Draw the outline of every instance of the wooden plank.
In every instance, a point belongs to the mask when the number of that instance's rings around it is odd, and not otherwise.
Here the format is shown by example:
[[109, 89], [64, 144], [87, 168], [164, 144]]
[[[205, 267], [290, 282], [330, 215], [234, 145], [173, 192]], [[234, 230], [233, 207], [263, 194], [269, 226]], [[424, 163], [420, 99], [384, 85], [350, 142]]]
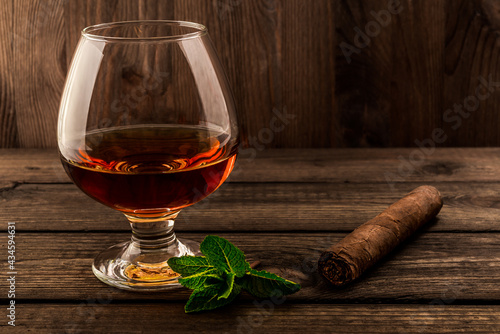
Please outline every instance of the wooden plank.
[[71, 182], [69, 178], [64, 171], [60, 162], [58, 152], [53, 149], [46, 150], [30, 149], [0, 149], [0, 189], [8, 187], [12, 187], [15, 183], [36, 182], [46, 183], [57, 182]]
[[[230, 182], [308, 182], [353, 183], [380, 183], [381, 192], [392, 191], [405, 182], [430, 183], [441, 182], [499, 182], [500, 148], [438, 148], [428, 155], [419, 149], [405, 148], [373, 149], [268, 149], [250, 156], [247, 151], [242, 151], [238, 158], [236, 166], [230, 177]], [[0, 188], [16, 183], [35, 183], [70, 182], [62, 168], [56, 150], [34, 150], [0, 149]]]
[[16, 59], [13, 68], [16, 80], [14, 80], [16, 118], [19, 144], [22, 147], [36, 147], [40, 148], [56, 146], [56, 129], [58, 109], [66, 74], [66, 54], [63, 0], [55, 1], [15, 1], [12, 14], [14, 22], [13, 59]]
[[[353, 184], [311, 183], [290, 184], [282, 183], [230, 183], [224, 185], [216, 192], [206, 199], [189, 208], [184, 209], [177, 220], [176, 230], [181, 231], [272, 231], [350, 231], [381, 212], [391, 204], [419, 185], [412, 183], [404, 183], [396, 192], [382, 192], [379, 184]], [[0, 202], [3, 210], [0, 219], [0, 230], [6, 230], [7, 221], [15, 221], [18, 231], [129, 231], [129, 226], [123, 215], [91, 199], [85, 195], [72, 184], [25, 184], [8, 191], [0, 192]], [[499, 231], [498, 220], [500, 197], [500, 183], [495, 183], [434, 183], [443, 196], [444, 206], [436, 220], [423, 228], [427, 232], [468, 231]]]
[[[241, 26], [242, 20], [247, 19], [249, 14], [248, 11], [242, 13], [241, 8], [242, 1], [228, 3], [222, 1], [174, 0], [172, 6], [175, 19], [203, 24], [208, 30], [209, 35], [218, 56], [224, 72], [227, 76], [230, 85], [233, 89], [237, 106], [241, 105], [241, 91], [239, 82], [242, 76], [245, 76], [245, 72], [240, 72], [241, 54], [241, 48], [240, 39], [248, 39], [249, 31], [242, 30]], [[178, 109], [187, 109], [198, 112], [198, 102], [193, 100], [193, 96], [199, 95], [195, 91], [197, 87], [191, 87], [187, 89], [180, 89], [178, 93], [172, 92], [176, 96], [175, 103]], [[173, 65], [173, 76], [179, 76], [184, 85], [188, 84], [187, 81], [192, 80], [192, 74], [188, 73], [189, 69], [182, 66], [177, 66]], [[239, 118], [239, 125], [241, 129], [245, 129], [247, 125], [244, 116]], [[177, 55], [181, 63], [185, 62], [181, 59], [184, 57], [180, 51]], [[242, 15], [247, 15], [243, 19]]]
[[216, 1], [178, 0], [174, 4], [176, 18], [184, 20], [198, 22], [207, 26], [224, 69], [228, 76], [235, 99], [242, 140], [246, 145], [252, 145], [249, 141], [251, 137], [256, 137], [259, 130], [268, 125], [272, 115], [273, 107], [281, 107], [282, 101], [281, 90], [282, 86], [281, 77], [281, 15], [280, 2], [272, 0], [240, 0], [236, 1], [220, 0]]
[[[333, 45], [332, 14], [329, 1], [319, 2], [313, 6], [305, 6], [300, 2], [293, 2], [267, 1], [216, 1], [199, 3], [199, 1], [176, 1], [172, 4], [156, 1], [150, 2], [160, 10], [169, 9], [167, 17], [175, 10], [175, 19], [190, 20], [206, 24], [231, 82], [239, 109], [240, 123], [245, 143], [253, 147], [295, 146], [308, 147], [312, 145], [328, 146], [330, 141], [329, 131], [331, 126], [325, 123], [324, 131], [317, 131], [318, 120], [331, 116], [331, 93], [333, 89], [333, 52], [317, 52], [322, 45]], [[66, 7], [68, 21], [75, 22], [68, 30], [67, 54], [72, 54], [80, 32], [84, 26], [99, 22], [136, 18], [137, 12], [129, 2], [120, 1], [114, 2], [93, 1], [89, 2], [71, 1]], [[273, 110], [281, 114], [301, 114], [304, 108], [311, 111], [308, 115], [304, 114], [293, 120], [293, 124], [281, 130], [281, 124], [271, 123], [277, 117]], [[309, 17], [321, 15], [321, 38], [318, 38], [318, 20], [310, 20]], [[145, 14], [139, 9], [139, 18], [157, 18], [152, 14]], [[303, 24], [296, 25], [296, 14], [300, 14]], [[302, 37], [297, 39], [292, 29], [298, 29]], [[314, 79], [314, 85], [304, 78], [304, 74]], [[286, 36], [282, 36], [282, 28], [285, 24], [287, 29]], [[290, 57], [282, 59], [284, 53], [290, 53]], [[278, 126], [278, 131], [271, 130], [272, 126]], [[165, 18], [165, 15], [157, 14], [158, 18]], [[322, 91], [318, 99], [318, 87]], [[326, 80], [317, 80], [320, 75]], [[284, 15], [290, 18], [284, 22]], [[268, 138], [270, 128], [272, 139]], [[254, 29], [247, 29], [250, 24]]]
[[[488, 233], [418, 234], [370, 271], [360, 280], [344, 288], [332, 288], [316, 271], [316, 264], [321, 252], [332, 244], [339, 241], [345, 234], [333, 233], [311, 234], [282, 233], [278, 234], [262, 233], [253, 234], [217, 233], [231, 241], [245, 252], [249, 261], [261, 260], [260, 269], [265, 269], [300, 283], [303, 288], [297, 293], [286, 298], [291, 301], [302, 302], [375, 302], [379, 301], [420, 302], [430, 303], [436, 300], [470, 301], [496, 303], [500, 302], [500, 292], [498, 288], [498, 279], [500, 244], [500, 233]], [[153, 299], [179, 301], [186, 300], [189, 294], [188, 289], [177, 289], [162, 293], [142, 294], [128, 292], [109, 287], [96, 279], [90, 270], [93, 257], [108, 246], [128, 239], [130, 234], [120, 233], [16, 233], [16, 301], [36, 299], [81, 300], [100, 297], [115, 300], [136, 300]], [[207, 233], [182, 233], [182, 236], [201, 241]], [[5, 291], [8, 283], [3, 279], [0, 286]], [[6, 237], [4, 233], [1, 245], [6, 245]]]
[[[233, 87], [238, 104], [243, 137], [250, 145], [250, 138], [272, 136], [267, 147], [386, 146], [414, 146], [414, 140], [428, 138], [434, 128], [444, 128], [448, 139], [441, 145], [498, 145], [500, 137], [496, 128], [499, 115], [489, 110], [496, 110], [500, 97], [496, 90], [456, 130], [452, 128], [456, 121], [442, 121], [445, 111], [475, 93], [479, 75], [498, 81], [498, 47], [496, 32], [500, 27], [496, 1], [401, 1], [402, 13], [393, 16], [389, 25], [382, 28], [367, 47], [362, 49], [353, 63], [347, 65], [338, 44], [343, 41], [353, 43], [356, 27], [365, 30], [367, 23], [375, 21], [372, 12], [385, 11], [390, 1], [336, 1], [318, 0], [311, 4], [296, 0], [267, 0], [161, 1], [96, 0], [20, 1], [5, 0], [2, 9], [2, 51], [0, 55], [1, 89], [0, 101], [1, 147], [54, 147], [57, 111], [66, 72], [82, 28], [90, 24], [119, 20], [169, 18], [194, 20], [207, 23]], [[286, 108], [287, 112], [296, 116], [284, 130], [270, 134], [270, 123], [274, 116], [272, 112], [274, 107], [282, 112]]]
[[[498, 124], [499, 118], [497, 113], [492, 112], [500, 102], [497, 84], [500, 78], [500, 69], [498, 62], [500, 48], [498, 42], [498, 32], [500, 18], [497, 1], [488, 0], [482, 1], [466, 1], [447, 0], [446, 5], [447, 18], [446, 33], [444, 92], [443, 127], [447, 133], [450, 145], [463, 146], [481, 146], [498, 145], [500, 138], [498, 131], [486, 124]], [[484, 81], [492, 82], [492, 86], [484, 85]]]
[[12, 16], [13, 10], [13, 1], [4, 1], [0, 9], [0, 89], [0, 148], [19, 147], [17, 135], [17, 126], [15, 109], [14, 90], [14, 70], [13, 72], [14, 63], [12, 43], [13, 27], [13, 20]]
[[392, 146], [414, 146], [416, 141], [431, 137], [433, 129], [440, 127], [443, 109], [443, 87], [445, 27], [446, 16], [445, 7], [445, 0], [425, 1], [416, 1], [406, 0], [401, 2], [402, 12], [395, 17], [392, 44], [393, 46], [393, 64], [391, 80], [392, 85], [391, 90], [392, 101], [391, 109], [390, 132]]
[[[68, 55], [72, 55], [75, 49], [81, 34], [81, 30], [86, 27], [94, 24], [132, 20], [144, 20], [173, 19], [173, 0], [154, 1], [142, 0], [134, 1], [120, 0], [116, 1], [96, 0], [72, 0], [65, 3], [65, 16], [67, 24], [67, 51]], [[67, 66], [69, 67], [71, 58], [69, 56]]]
[[334, 131], [337, 139], [337, 146], [347, 147], [386, 146], [391, 144], [390, 114], [392, 101], [396, 98], [391, 94], [391, 78], [393, 67], [397, 66], [393, 60], [393, 49], [400, 46], [393, 43], [392, 33], [395, 22], [395, 14], [388, 11], [388, 1], [384, 0], [374, 1], [335, 1], [335, 29], [338, 42], [334, 44], [336, 53], [335, 76], [336, 85], [334, 101], [336, 106], [334, 116], [336, 124]]
[[[267, 105], [267, 111], [268, 117], [255, 128], [253, 134], [259, 143], [252, 146], [256, 149], [260, 146], [279, 147], [334, 147], [336, 143], [336, 125], [338, 120], [334, 110], [336, 40], [335, 31], [335, 22], [340, 15], [334, 14], [334, 1], [319, 1], [283, 0], [277, 2], [278, 12], [276, 16], [278, 29], [273, 25], [275, 37], [282, 36], [272, 50], [272, 54], [278, 54], [272, 58], [268, 56], [270, 60], [276, 57], [278, 62], [277, 66], [282, 78], [268, 75], [267, 80], [276, 85], [281, 87], [282, 93], [273, 97], [272, 103]], [[286, 121], [280, 122], [278, 126], [273, 123], [273, 119], [277, 113], [286, 115]], [[259, 72], [263, 73], [261, 64]], [[274, 116], [270, 108], [274, 108]], [[266, 145], [267, 141], [274, 140]], [[274, 132], [273, 126], [277, 126]]]
[[[96, 329], [108, 333], [138, 333], [143, 331], [160, 333], [166, 330], [182, 333], [200, 332], [205, 333], [266, 333], [279, 332], [298, 333], [302, 332], [317, 333], [413, 333], [431, 332], [436, 333], [493, 333], [500, 327], [500, 306], [388, 305], [324, 305], [316, 304], [308, 305], [284, 303], [280, 305], [266, 304], [264, 309], [249, 303], [237, 303], [225, 308], [195, 315], [184, 314], [182, 303], [106, 305], [89, 299], [89, 301], [74, 305], [35, 304], [19, 305], [19, 317], [16, 321], [16, 327], [4, 329], [10, 333], [25, 333], [29, 331], [40, 333], [52, 333], [63, 330], [67, 333], [93, 333]], [[6, 326], [4, 321], [0, 326]]]

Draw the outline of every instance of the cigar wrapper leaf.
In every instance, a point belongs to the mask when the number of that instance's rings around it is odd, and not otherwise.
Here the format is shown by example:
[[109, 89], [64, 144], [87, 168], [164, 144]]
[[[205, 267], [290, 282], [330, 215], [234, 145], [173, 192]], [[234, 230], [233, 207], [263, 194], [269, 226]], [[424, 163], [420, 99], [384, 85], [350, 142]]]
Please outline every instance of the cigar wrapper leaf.
[[419, 228], [438, 214], [443, 204], [441, 196], [438, 190], [431, 186], [420, 186], [390, 206], [384, 211], [372, 219], [357, 228], [338, 243], [322, 253], [318, 262], [318, 271], [335, 286], [342, 286], [358, 278], [365, 271], [390, 252]]

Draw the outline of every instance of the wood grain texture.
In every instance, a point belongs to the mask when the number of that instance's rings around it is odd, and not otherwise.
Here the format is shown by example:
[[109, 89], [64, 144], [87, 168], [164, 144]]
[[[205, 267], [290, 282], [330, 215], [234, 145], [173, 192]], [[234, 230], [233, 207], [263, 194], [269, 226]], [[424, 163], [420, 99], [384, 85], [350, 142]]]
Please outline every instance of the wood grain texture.
[[[321, 182], [336, 183], [379, 183], [381, 192], [399, 190], [400, 186], [407, 182], [418, 183], [452, 182], [500, 182], [499, 166], [500, 162], [500, 148], [438, 148], [422, 160], [413, 159], [412, 152], [420, 152], [416, 149], [404, 148], [392, 149], [270, 149], [256, 153], [254, 159], [240, 154], [228, 182], [264, 182], [315, 183]], [[69, 183], [70, 181], [63, 169], [56, 150], [16, 149], [0, 149], [0, 188], [7, 188], [16, 184], [29, 183]]]
[[[500, 14], [498, 10], [498, 2], [489, 0], [473, 1], [456, 1], [448, 0], [446, 4], [446, 11], [458, 14], [448, 17], [446, 27], [445, 69], [443, 123], [443, 127], [448, 135], [448, 140], [456, 145], [463, 146], [479, 145], [488, 146], [498, 145], [499, 137], [498, 131], [489, 131], [487, 124], [498, 124], [500, 119], [496, 110], [500, 101], [499, 86], [500, 76], [498, 62], [500, 47], [498, 36]], [[484, 82], [491, 82], [492, 86], [484, 85]]]
[[[336, 83], [335, 95], [336, 111], [335, 115], [337, 146], [351, 147], [382, 146], [392, 145], [389, 125], [391, 108], [393, 96], [391, 94], [391, 76], [394, 65], [392, 31], [395, 24], [395, 15], [387, 11], [387, 0], [375, 1], [335, 1], [335, 22], [337, 37], [335, 73]], [[380, 17], [382, 24], [375, 19]]]
[[173, 19], [173, 0], [154, 1], [140, 0], [136, 1], [120, 0], [107, 1], [105, 0], [93, 0], [89, 1], [81, 0], [72, 0], [65, 3], [64, 12], [68, 22], [73, 23], [67, 26], [66, 35], [68, 42], [66, 43], [67, 49], [67, 54], [71, 56], [67, 59], [67, 65], [69, 68], [71, 57], [74, 52], [79, 39], [82, 29], [88, 26], [101, 23], [132, 20], [152, 20], [165, 19], [163, 20]]
[[[297, 184], [275, 183], [229, 183], [203, 201], [183, 210], [177, 219], [176, 231], [187, 231], [226, 232], [233, 231], [244, 232], [311, 231], [324, 231], [339, 232], [350, 231], [374, 217], [420, 184], [416, 183], [406, 183], [395, 192], [382, 192], [379, 184], [366, 184], [304, 183]], [[0, 191], [0, 201], [2, 208], [0, 219], [0, 230], [6, 230], [8, 221], [16, 221], [17, 231], [129, 231], [130, 227], [123, 215], [89, 198], [73, 185], [67, 184], [24, 184], [9, 190]], [[436, 220], [424, 226], [423, 231], [430, 233], [469, 231], [483, 232], [500, 231], [500, 226], [496, 225], [500, 211], [500, 183], [472, 183], [468, 184], [440, 183], [433, 183], [442, 194], [444, 205]]]
[[52, 1], [14, 1], [13, 16], [14, 23], [12, 40], [15, 78], [14, 83], [15, 105], [19, 147], [56, 147], [56, 125], [60, 97], [62, 93], [66, 72], [66, 51], [64, 31], [65, 29], [63, 4], [65, 0], [56, 0]]
[[[18, 1], [6, 0], [0, 9], [0, 147], [56, 147], [56, 125], [59, 102], [71, 58], [83, 27], [101, 22], [145, 19], [176, 19], [197, 21], [207, 25], [233, 88], [238, 111], [243, 144], [252, 148], [361, 147], [415, 146], [415, 140], [431, 139], [433, 129], [443, 129], [447, 138], [439, 146], [499, 146], [500, 140], [497, 124], [500, 120], [496, 111], [500, 104], [500, 69], [498, 65], [500, 17], [497, 2], [493, 0], [430, 0], [416, 1], [319, 0], [312, 2], [301, 0], [212, 0], [208, 1], [152, 0], [91, 0], [50, 0]], [[487, 97], [476, 106], [474, 98], [480, 77], [489, 79], [495, 83]], [[357, 49], [349, 63], [341, 49], [342, 43], [348, 43]], [[401, 13], [384, 16], [393, 3], [400, 3]], [[468, 103], [472, 111], [464, 110], [457, 114], [454, 105]], [[276, 123], [276, 113], [289, 115], [286, 124]], [[356, 45], [356, 39], [364, 43], [363, 33], [370, 40], [367, 46]]]
[[[316, 265], [321, 252], [344, 237], [345, 233], [283, 233], [216, 233], [232, 242], [244, 251], [249, 261], [261, 260], [260, 270], [264, 269], [300, 283], [302, 287], [300, 291], [287, 297], [287, 301], [335, 303], [341, 301], [353, 303], [397, 300], [401, 302], [430, 302], [435, 299], [452, 298], [456, 301], [500, 301], [500, 292], [497, 288], [500, 242], [499, 233], [417, 234], [356, 281], [343, 288], [334, 288], [316, 272]], [[25, 233], [16, 234], [16, 267], [19, 277], [25, 277], [16, 282], [16, 300], [33, 299], [83, 300], [105, 295], [110, 300], [164, 300], [181, 301], [187, 298], [190, 291], [186, 289], [179, 289], [153, 294], [137, 294], [109, 287], [95, 278], [91, 270], [91, 264], [94, 257], [108, 246], [130, 239], [130, 233]], [[182, 237], [201, 241], [207, 233], [182, 233]], [[8, 281], [1, 281], [0, 286], [5, 291]], [[6, 235], [2, 235], [2, 249], [6, 244]], [[388, 281], [392, 287], [387, 288]]]
[[226, 71], [233, 90], [238, 113], [238, 118], [240, 125], [242, 142], [247, 146], [257, 147], [277, 145], [274, 133], [260, 134], [261, 129], [268, 128], [273, 115], [273, 109], [283, 110], [282, 84], [282, 6], [281, 1], [269, 0], [248, 1], [244, 0], [233, 1], [221, 0], [200, 2], [195, 0], [189, 1], [176, 1], [175, 6], [175, 16], [184, 20], [200, 22], [206, 25]]
[[[498, 225], [500, 148], [466, 149], [438, 149], [411, 175], [398, 181], [394, 189], [389, 191], [381, 175], [386, 171], [397, 171], [401, 156], [409, 157], [413, 149], [393, 149], [368, 149], [264, 150], [254, 159], [242, 159], [233, 179], [211, 197], [184, 211], [179, 220], [179, 236], [201, 241], [207, 234], [216, 234], [226, 238], [242, 249], [250, 262], [260, 260], [259, 267], [300, 283], [302, 289], [268, 312], [256, 306], [259, 302], [244, 292], [232, 306], [198, 315], [185, 315], [182, 308], [191, 292], [183, 288], [161, 293], [133, 293], [109, 287], [96, 279], [91, 270], [92, 259], [107, 246], [129, 239], [130, 233], [121, 215], [87, 198], [72, 185], [62, 170], [55, 150], [0, 149], [0, 230], [5, 231], [5, 221], [16, 221], [16, 327], [6, 329], [6, 321], [0, 324], [0, 332], [74, 333], [203, 332], [251, 332], [420, 333], [494, 333], [500, 326], [498, 279], [500, 243]], [[423, 183], [435, 184], [443, 194], [445, 204], [437, 220], [427, 225], [354, 283], [341, 289], [330, 286], [315, 270], [321, 252], [337, 242], [356, 226], [372, 217], [405, 193]], [[7, 234], [0, 233], [0, 251], [7, 253]], [[8, 283], [4, 278], [0, 283], [0, 289], [8, 291]], [[6, 294], [1, 301], [7, 304]]]
[[292, 304], [275, 305], [272, 309], [261, 309], [254, 305], [241, 303], [218, 310], [193, 316], [184, 313], [182, 303], [144, 304], [127, 304], [111, 305], [90, 300], [76, 305], [55, 305], [51, 304], [19, 305], [20, 318], [15, 328], [8, 328], [8, 333], [25, 333], [30, 330], [39, 333], [52, 333], [63, 330], [67, 333], [95, 333], [96, 329], [109, 333], [140, 333], [147, 326], [148, 330], [157, 333], [168, 333], [174, 327], [176, 333], [266, 333], [283, 332], [294, 333], [309, 332], [313, 329], [307, 319], [315, 318], [314, 331], [316, 333], [442, 333], [494, 333], [500, 325], [500, 306], [456, 306], [444, 307], [440, 305], [332, 305], [314, 304], [310, 305]]
[[14, 98], [14, 73], [13, 69], [14, 63], [12, 43], [11, 45], [13, 30], [13, 19], [11, 14], [13, 11], [13, 1], [4, 1], [2, 4], [2, 10], [0, 10], [0, 147], [19, 147], [18, 138]]
[[[396, 149], [365, 149], [267, 150], [259, 154], [255, 160], [241, 159], [229, 182], [205, 200], [183, 211], [179, 218], [177, 228], [181, 231], [319, 231], [349, 231], [373, 217], [408, 192], [422, 184], [433, 184], [441, 191], [445, 205], [440, 214], [438, 222], [428, 226], [427, 231], [498, 231], [496, 224], [500, 199], [499, 167], [500, 163], [500, 148], [466, 149], [439, 149], [409, 177], [399, 179], [392, 190], [383, 175], [388, 171], [398, 172], [399, 156], [408, 156], [412, 149]], [[1, 224], [17, 220], [19, 229], [25, 231], [48, 230], [68, 231], [103, 230], [129, 231], [122, 215], [88, 198], [71, 183], [64, 171], [54, 150], [5, 150], [0, 150], [0, 200], [2, 206]]]
[[[268, 146], [273, 147], [327, 147], [344, 146], [342, 141], [338, 142], [338, 117], [335, 104], [335, 50], [336, 44], [335, 23], [338, 18], [344, 15], [340, 12], [334, 12], [335, 1], [322, 1], [282, 0], [282, 40], [277, 49], [279, 56], [282, 60], [281, 70], [283, 79], [279, 83], [283, 90], [282, 101], [277, 101], [271, 106], [281, 112], [289, 114], [288, 124], [283, 124], [283, 131], [275, 131], [275, 142]], [[266, 127], [272, 129], [272, 116], [266, 120]], [[265, 130], [260, 130], [263, 137]]]
[[391, 95], [394, 99], [391, 108], [391, 119], [390, 123], [391, 139], [391, 146], [415, 146], [415, 140], [422, 140], [431, 136], [433, 129], [440, 125], [442, 112], [443, 78], [444, 29], [446, 19], [445, 0], [425, 1], [401, 1], [402, 8], [401, 13], [395, 16], [393, 42], [393, 62]]

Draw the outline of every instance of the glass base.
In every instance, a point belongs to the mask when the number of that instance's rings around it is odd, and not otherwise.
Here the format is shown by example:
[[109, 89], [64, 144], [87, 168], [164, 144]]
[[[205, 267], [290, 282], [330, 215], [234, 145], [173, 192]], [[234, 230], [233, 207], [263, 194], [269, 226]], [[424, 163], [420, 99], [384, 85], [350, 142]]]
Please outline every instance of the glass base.
[[122, 289], [137, 291], [158, 291], [176, 288], [181, 286], [178, 282], [179, 275], [171, 270], [167, 263], [168, 258], [186, 255], [201, 255], [199, 248], [199, 243], [191, 240], [181, 239], [175, 238], [173, 242], [162, 248], [144, 249], [138, 243], [133, 240], [125, 242], [115, 245], [100, 253], [94, 260], [92, 267], [93, 272], [98, 279], [107, 284]]

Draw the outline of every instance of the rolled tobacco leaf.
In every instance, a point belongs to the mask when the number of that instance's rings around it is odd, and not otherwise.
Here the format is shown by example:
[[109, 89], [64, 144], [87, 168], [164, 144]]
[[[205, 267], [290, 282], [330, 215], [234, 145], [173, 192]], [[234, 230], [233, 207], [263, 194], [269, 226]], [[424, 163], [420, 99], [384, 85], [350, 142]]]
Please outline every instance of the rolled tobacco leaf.
[[440, 192], [433, 186], [420, 186], [390, 206], [384, 211], [372, 219], [357, 228], [338, 243], [322, 253], [318, 262], [318, 271], [335, 286], [342, 286], [356, 279], [365, 271], [390, 252], [398, 245], [412, 234], [420, 227], [438, 214], [443, 204]]

